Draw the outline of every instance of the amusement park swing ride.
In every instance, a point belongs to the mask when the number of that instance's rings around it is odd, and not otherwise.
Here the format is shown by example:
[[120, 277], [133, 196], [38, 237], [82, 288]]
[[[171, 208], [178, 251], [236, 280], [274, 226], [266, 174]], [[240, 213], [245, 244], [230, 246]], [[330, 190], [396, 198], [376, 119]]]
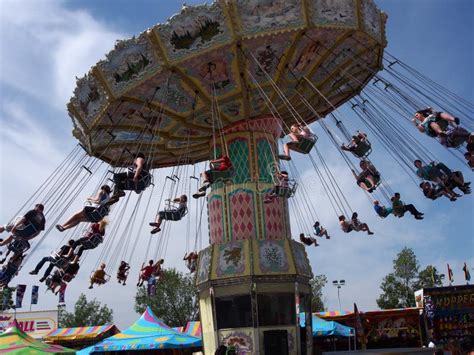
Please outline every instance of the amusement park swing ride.
[[[218, 1], [210, 5], [184, 6], [180, 13], [132, 38], [121, 41], [78, 82], [67, 108], [79, 143], [22, 207], [3, 232], [13, 235], [2, 242], [10, 253], [3, 261], [8, 271], [2, 271], [1, 284], [7, 286], [26, 258], [30, 258], [45, 239], [63, 232], [59, 246], [74, 238], [73, 252], [55, 253], [49, 258], [56, 271], [43, 280], [56, 292], [72, 284], [87, 250], [100, 248], [101, 252], [91, 276], [91, 284], [106, 284], [116, 269], [124, 285], [129, 272], [143, 271], [149, 258], [158, 261], [165, 257], [172, 227], [176, 223], [187, 223], [185, 250], [190, 271], [196, 273], [206, 352], [214, 350], [238, 329], [256, 349], [262, 349], [264, 331], [285, 331], [295, 351], [300, 351], [298, 327], [292, 313], [278, 319], [270, 316], [272, 304], [298, 305], [301, 312], [309, 309], [311, 269], [304, 245], [291, 238], [289, 207], [294, 208], [296, 224], [304, 244], [318, 244], [312, 234], [329, 236], [317, 214], [318, 202], [307, 199], [309, 184], [304, 180], [292, 157], [301, 153], [311, 165], [344, 232], [372, 231], [357, 216], [318, 144], [318, 134], [326, 135], [359, 187], [363, 189], [380, 217], [403, 217], [407, 211], [422, 220], [422, 214], [397, 199], [385, 176], [370, 158], [382, 149], [402, 169], [429, 199], [456, 198], [471, 191], [461, 172], [454, 172], [438, 161], [431, 151], [423, 148], [422, 133], [447, 148], [456, 158], [473, 167], [473, 105], [386, 52], [385, 16], [371, 0]], [[234, 323], [218, 311], [238, 298], [248, 305], [248, 314]], [[73, 201], [100, 191], [88, 200], [85, 208], [68, 219]], [[147, 251], [142, 265], [128, 265], [138, 247]], [[207, 209], [209, 246], [203, 248], [201, 226]], [[159, 262], [148, 269], [145, 279], [159, 278], [161, 267]], [[22, 216], [37, 203], [44, 205], [45, 227], [41, 222], [42, 211]], [[156, 221], [146, 221], [144, 211], [157, 208]], [[346, 117], [338, 107], [349, 107], [357, 119]], [[363, 124], [363, 130], [352, 130], [354, 124]], [[106, 228], [105, 217], [113, 221]], [[304, 346], [311, 347], [310, 336]]]

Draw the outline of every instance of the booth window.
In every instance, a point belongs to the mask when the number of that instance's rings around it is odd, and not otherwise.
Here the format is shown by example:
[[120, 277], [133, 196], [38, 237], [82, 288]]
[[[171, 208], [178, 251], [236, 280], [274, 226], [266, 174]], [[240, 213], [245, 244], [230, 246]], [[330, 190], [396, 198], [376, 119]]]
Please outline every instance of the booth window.
[[217, 324], [217, 329], [229, 328], [248, 327], [252, 327], [252, 323], [251, 300], [250, 295], [239, 295], [237, 296], [216, 297], [215, 301]]
[[294, 325], [296, 321], [295, 314], [296, 314], [295, 301], [295, 297], [293, 293], [280, 293], [276, 294], [258, 294], [258, 318], [259, 326], [288, 325]]

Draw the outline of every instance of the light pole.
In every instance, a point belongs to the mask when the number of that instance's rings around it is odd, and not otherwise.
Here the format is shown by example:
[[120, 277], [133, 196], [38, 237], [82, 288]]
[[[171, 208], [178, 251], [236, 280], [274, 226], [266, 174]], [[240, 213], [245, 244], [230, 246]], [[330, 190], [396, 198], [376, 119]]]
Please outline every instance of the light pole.
[[332, 282], [334, 286], [336, 286], [338, 291], [338, 295], [339, 311], [341, 311], [340, 291], [341, 287], [345, 285], [345, 280], [335, 280]]

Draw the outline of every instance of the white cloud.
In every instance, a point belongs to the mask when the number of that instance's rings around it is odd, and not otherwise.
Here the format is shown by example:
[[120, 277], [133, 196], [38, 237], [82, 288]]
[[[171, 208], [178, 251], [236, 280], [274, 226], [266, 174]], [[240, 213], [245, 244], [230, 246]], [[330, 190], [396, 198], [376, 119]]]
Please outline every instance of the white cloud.
[[1, 26], [0, 47], [2, 53], [0, 79], [3, 84], [13, 87], [31, 96], [38, 98], [48, 105], [52, 105], [65, 112], [65, 105], [72, 94], [75, 84], [75, 77], [81, 77], [100, 59], [112, 48], [116, 39], [126, 37], [123, 33], [115, 32], [96, 20], [85, 11], [74, 10], [67, 10], [61, 6], [61, 2], [53, 1], [17, 1], [7, 0], [1, 2], [0, 21]]

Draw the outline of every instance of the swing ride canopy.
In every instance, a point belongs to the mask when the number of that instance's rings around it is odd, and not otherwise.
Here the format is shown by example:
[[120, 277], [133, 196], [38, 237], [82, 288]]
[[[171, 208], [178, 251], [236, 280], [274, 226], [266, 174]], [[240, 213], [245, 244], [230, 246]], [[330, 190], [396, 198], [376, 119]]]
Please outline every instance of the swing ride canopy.
[[75, 354], [75, 351], [58, 345], [47, 344], [35, 339], [24, 332], [18, 327], [18, 324], [15, 320], [8, 329], [0, 335], [0, 353], [17, 354]]
[[115, 351], [143, 350], [162, 349], [193, 348], [202, 346], [202, 339], [181, 333], [169, 327], [161, 320], [155, 316], [151, 309], [148, 306], [142, 316], [131, 326], [124, 331], [109, 338], [91, 347], [81, 350], [80, 354], [88, 354], [96, 352]]
[[[151, 155], [149, 162], [152, 168], [197, 162], [209, 159], [210, 141], [217, 127], [222, 130], [235, 122], [271, 113], [282, 118], [285, 127], [295, 122], [295, 113], [301, 121], [309, 123], [325, 115], [357, 94], [382, 66], [383, 51], [386, 44], [384, 31], [386, 16], [377, 8], [372, 0], [286, 0], [282, 1], [254, 0], [224, 0], [198, 6], [183, 6], [180, 13], [132, 38], [117, 42], [116, 46], [83, 77], [77, 80], [77, 86], [68, 105], [68, 110], [74, 125], [73, 133], [88, 153], [116, 166], [124, 166], [138, 149]], [[301, 97], [305, 98], [311, 106], [302, 102]]]

